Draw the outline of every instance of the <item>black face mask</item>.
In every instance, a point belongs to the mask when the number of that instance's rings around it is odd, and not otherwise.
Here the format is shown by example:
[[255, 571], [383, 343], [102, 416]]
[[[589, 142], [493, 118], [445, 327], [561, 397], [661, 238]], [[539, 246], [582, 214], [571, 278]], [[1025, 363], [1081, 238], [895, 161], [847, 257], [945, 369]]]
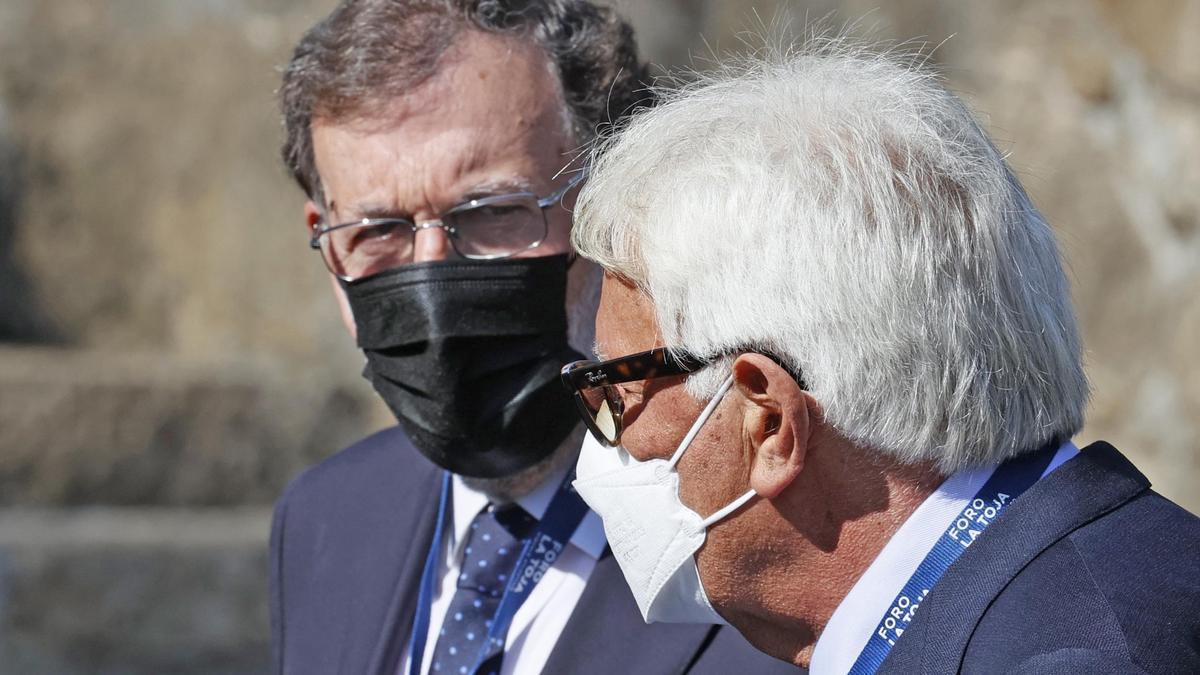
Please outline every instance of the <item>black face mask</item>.
[[578, 422], [569, 397], [563, 392], [558, 375], [563, 363], [584, 358], [567, 345], [565, 299], [568, 259], [566, 255], [484, 262], [460, 261], [412, 264], [357, 281], [343, 283], [356, 323], [358, 344], [368, 359], [364, 373], [419, 450], [436, 464], [464, 476], [494, 478], [513, 474], [549, 456]]

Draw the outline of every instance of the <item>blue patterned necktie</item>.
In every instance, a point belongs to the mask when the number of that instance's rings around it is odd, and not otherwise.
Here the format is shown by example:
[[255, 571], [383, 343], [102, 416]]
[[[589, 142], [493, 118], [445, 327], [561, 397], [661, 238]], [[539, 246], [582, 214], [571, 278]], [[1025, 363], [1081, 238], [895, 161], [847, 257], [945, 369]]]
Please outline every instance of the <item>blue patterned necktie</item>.
[[[440, 675], [471, 675], [486, 642], [489, 629], [511, 574], [523, 547], [538, 521], [514, 503], [497, 507], [488, 506], [474, 518], [467, 536], [456, 590], [445, 615], [433, 655], [430, 673]], [[478, 675], [494, 675], [499, 673], [503, 652], [503, 635], [499, 644], [492, 646], [491, 656], [479, 664]]]

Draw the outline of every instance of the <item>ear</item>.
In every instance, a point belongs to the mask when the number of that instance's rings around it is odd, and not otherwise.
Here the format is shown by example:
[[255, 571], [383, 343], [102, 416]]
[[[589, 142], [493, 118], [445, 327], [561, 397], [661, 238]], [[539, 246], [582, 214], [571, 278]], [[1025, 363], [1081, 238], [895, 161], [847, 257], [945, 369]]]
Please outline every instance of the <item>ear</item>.
[[742, 435], [750, 454], [750, 487], [759, 495], [773, 500], [798, 477], [804, 467], [810, 434], [810, 418], [806, 394], [792, 376], [773, 360], [760, 354], [748, 353], [738, 357], [733, 364], [734, 385], [745, 401], [745, 412]]
[[357, 340], [357, 333], [356, 326], [352, 311], [347, 297], [338, 279], [332, 274], [328, 274], [329, 278], [335, 297], [343, 324], [353, 339]]
[[[353, 339], [357, 339], [356, 328], [351, 308], [345, 293], [338, 280], [332, 273], [328, 275], [343, 324]], [[310, 235], [322, 220], [321, 209], [312, 201], [305, 202], [304, 213], [307, 229]]]
[[304, 213], [306, 224], [306, 228], [310, 235], [321, 220], [321, 210], [312, 200], [307, 200], [304, 206]]

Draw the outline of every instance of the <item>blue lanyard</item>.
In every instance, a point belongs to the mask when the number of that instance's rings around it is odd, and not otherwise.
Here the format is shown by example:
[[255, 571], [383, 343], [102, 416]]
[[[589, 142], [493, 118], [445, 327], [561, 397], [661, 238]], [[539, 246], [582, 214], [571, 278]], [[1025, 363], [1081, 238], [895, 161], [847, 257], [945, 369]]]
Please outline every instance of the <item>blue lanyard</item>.
[[852, 675], [875, 673], [911, 621], [920, 604], [948, 568], [1003, 511], [1009, 504], [1038, 480], [1046, 470], [1056, 453], [1054, 447], [1015, 458], [999, 466], [988, 480], [957, 516], [947, 531], [941, 536], [889, 607], [849, 672]]
[[[589, 510], [572, 486], [575, 474], [572, 470], [566, 476], [518, 558], [477, 659], [472, 674], [484, 663], [503, 651], [508, 630], [517, 611], [559, 556]], [[409, 675], [420, 675], [430, 622], [430, 613], [447, 523], [449, 499], [451, 491], [451, 473], [444, 472], [436, 526], [422, 576], [411, 640]]]

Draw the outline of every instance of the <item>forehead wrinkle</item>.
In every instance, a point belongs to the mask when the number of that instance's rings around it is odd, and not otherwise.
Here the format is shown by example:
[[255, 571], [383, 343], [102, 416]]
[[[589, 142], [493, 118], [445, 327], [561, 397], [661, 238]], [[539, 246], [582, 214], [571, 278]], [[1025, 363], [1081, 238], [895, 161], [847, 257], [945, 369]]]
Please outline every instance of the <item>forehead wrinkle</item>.
[[412, 215], [405, 209], [400, 207], [398, 194], [386, 197], [369, 196], [363, 199], [344, 204], [346, 209], [340, 213], [357, 218], [408, 217]]
[[[462, 178], [484, 170], [498, 158], [494, 156], [498, 148], [494, 141], [472, 134], [471, 138], [452, 154], [447, 175], [454, 182], [459, 182]], [[464, 187], [465, 192], [525, 191], [536, 192], [535, 181], [543, 177], [519, 175], [499, 177], [490, 176]]]
[[[534, 178], [526, 175], [487, 175], [489, 167], [495, 164], [495, 160], [504, 156], [495, 154], [498, 148], [494, 142], [473, 133], [471, 137], [448, 153], [444, 173], [440, 171], [442, 185], [458, 190], [458, 194], [452, 196], [454, 203], [441, 204], [441, 208], [449, 208], [459, 203], [476, 197], [509, 192], [536, 192]], [[463, 179], [482, 172], [481, 177], [472, 182], [468, 182]]]
[[457, 177], [465, 176], [485, 166], [489, 159], [489, 153], [486, 142], [477, 133], [473, 133], [465, 145], [453, 154], [452, 161], [448, 167], [450, 176]]

